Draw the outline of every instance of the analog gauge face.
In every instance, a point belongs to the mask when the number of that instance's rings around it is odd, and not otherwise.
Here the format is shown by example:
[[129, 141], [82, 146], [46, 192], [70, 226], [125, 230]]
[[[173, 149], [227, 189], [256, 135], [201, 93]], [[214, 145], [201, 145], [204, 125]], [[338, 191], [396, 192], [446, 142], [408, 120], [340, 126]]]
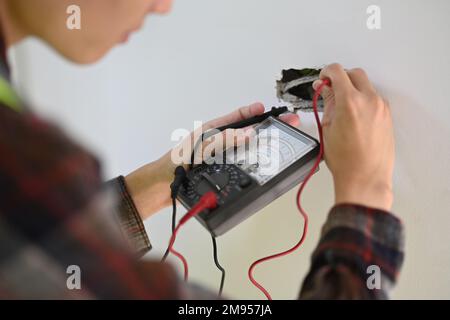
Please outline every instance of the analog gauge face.
[[232, 152], [227, 151], [227, 159], [228, 163], [235, 163], [242, 169], [258, 181], [261, 185], [267, 182], [282, 171], [288, 167], [294, 162], [302, 157], [315, 147], [315, 142], [307, 137], [287, 126], [277, 123], [272, 123], [259, 130], [256, 139], [257, 143], [251, 143], [247, 146], [238, 148]]

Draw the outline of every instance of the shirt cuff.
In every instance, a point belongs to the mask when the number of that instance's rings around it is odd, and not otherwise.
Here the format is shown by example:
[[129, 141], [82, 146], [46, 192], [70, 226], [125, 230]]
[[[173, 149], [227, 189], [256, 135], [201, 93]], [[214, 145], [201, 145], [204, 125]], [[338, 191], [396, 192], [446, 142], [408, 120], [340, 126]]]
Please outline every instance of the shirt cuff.
[[107, 187], [114, 192], [116, 204], [115, 207], [116, 215], [118, 219], [120, 228], [125, 238], [134, 252], [135, 252], [139, 255], [143, 255], [152, 249], [152, 247], [144, 226], [143, 222], [127, 188], [125, 180], [123, 176], [120, 176], [107, 182]]
[[337, 264], [343, 263], [351, 267], [355, 272], [367, 275], [368, 266], [378, 266], [386, 281], [392, 285], [396, 280], [404, 258], [404, 229], [401, 221], [391, 213], [381, 210], [353, 204], [341, 204], [333, 207], [325, 224], [322, 229], [321, 239], [313, 257], [316, 263]]

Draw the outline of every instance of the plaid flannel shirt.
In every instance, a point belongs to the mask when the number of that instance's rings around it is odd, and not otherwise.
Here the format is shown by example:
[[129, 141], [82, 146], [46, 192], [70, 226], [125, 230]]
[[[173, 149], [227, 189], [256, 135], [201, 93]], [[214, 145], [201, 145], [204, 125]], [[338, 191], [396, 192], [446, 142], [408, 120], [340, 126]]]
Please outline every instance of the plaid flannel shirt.
[[[0, 298], [21, 298], [55, 299], [76, 298], [161, 299], [216, 298], [213, 293], [185, 284], [168, 264], [137, 259], [152, 247], [139, 214], [128, 191], [123, 176], [102, 184], [100, 166], [96, 159], [56, 127], [44, 121], [29, 111], [18, 113], [0, 103]], [[403, 234], [401, 222], [390, 213], [361, 206], [348, 204], [335, 206], [331, 211], [323, 228], [319, 243], [313, 254], [311, 268], [300, 291], [299, 298], [310, 299], [343, 298], [364, 299], [385, 298], [396, 279], [403, 260]], [[69, 290], [67, 286], [69, 265], [80, 267], [82, 278], [80, 290]], [[381, 273], [381, 289], [371, 289], [367, 286], [368, 266], [377, 265]]]

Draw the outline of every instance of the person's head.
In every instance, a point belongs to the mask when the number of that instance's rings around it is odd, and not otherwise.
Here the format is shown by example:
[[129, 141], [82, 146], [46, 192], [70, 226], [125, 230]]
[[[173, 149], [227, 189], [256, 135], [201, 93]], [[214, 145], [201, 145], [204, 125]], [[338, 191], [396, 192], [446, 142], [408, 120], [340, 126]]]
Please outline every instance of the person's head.
[[[92, 63], [104, 56], [107, 52], [117, 44], [126, 41], [129, 35], [140, 28], [146, 15], [151, 13], [164, 14], [171, 10], [172, 0], [0, 0], [0, 11], [5, 11], [1, 14], [2, 24], [6, 32], [13, 33], [14, 39], [20, 39], [29, 35], [35, 36], [42, 39], [67, 59], [77, 63]], [[76, 18], [75, 11], [68, 10], [74, 5], [80, 8], [80, 29], [71, 29], [67, 27], [67, 19]]]

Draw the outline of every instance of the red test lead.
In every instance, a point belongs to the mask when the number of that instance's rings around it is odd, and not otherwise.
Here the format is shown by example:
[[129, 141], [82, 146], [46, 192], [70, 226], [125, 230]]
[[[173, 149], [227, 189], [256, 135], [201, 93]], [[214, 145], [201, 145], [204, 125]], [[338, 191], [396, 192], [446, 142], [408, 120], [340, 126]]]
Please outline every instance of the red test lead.
[[248, 276], [253, 285], [263, 292], [268, 300], [272, 300], [272, 297], [266, 289], [253, 278], [253, 271], [256, 266], [261, 263], [267, 261], [288, 255], [298, 249], [302, 244], [306, 238], [308, 227], [308, 215], [301, 205], [301, 195], [307, 183], [318, 167], [322, 159], [324, 151], [323, 148], [323, 140], [322, 127], [321, 125], [317, 106], [319, 97], [323, 89], [326, 85], [330, 85], [330, 81], [328, 79], [324, 79], [314, 94], [313, 101], [313, 108], [319, 134], [320, 146], [320, 151], [313, 166], [299, 188], [296, 198], [297, 207], [304, 220], [303, 232], [300, 239], [296, 245], [286, 251], [268, 256], [255, 261], [250, 267], [248, 271]]
[[214, 192], [211, 191], [204, 194], [200, 199], [196, 205], [192, 207], [190, 211], [185, 214], [180, 220], [173, 233], [172, 234], [169, 244], [169, 251], [179, 258], [182, 262], [184, 267], [184, 278], [186, 282], [188, 278], [188, 266], [187, 261], [182, 254], [173, 249], [173, 246], [176, 239], [176, 236], [181, 226], [183, 226], [187, 221], [201, 212], [207, 209], [213, 209], [217, 207], [217, 200], [216, 196]]

